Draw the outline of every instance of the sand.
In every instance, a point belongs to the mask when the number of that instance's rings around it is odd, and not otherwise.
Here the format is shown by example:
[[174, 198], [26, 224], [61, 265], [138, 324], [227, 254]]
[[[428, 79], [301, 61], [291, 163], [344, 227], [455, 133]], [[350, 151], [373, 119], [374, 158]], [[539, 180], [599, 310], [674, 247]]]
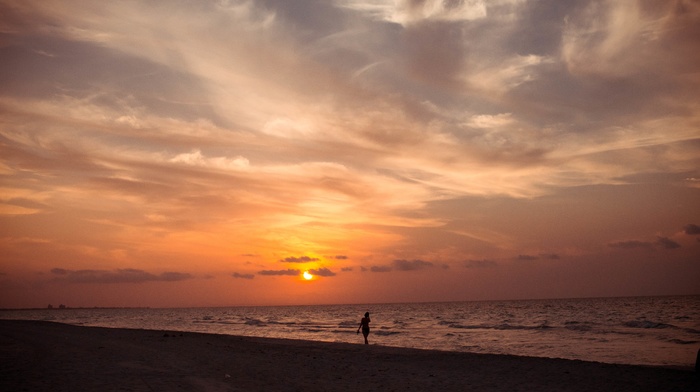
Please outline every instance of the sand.
[[164, 331], [82, 327], [48, 322], [0, 320], [0, 391], [383, 391], [700, 391], [700, 378], [693, 370], [617, 365], [567, 360], [433, 351], [386, 347], [374, 344], [355, 344], [331, 343]]

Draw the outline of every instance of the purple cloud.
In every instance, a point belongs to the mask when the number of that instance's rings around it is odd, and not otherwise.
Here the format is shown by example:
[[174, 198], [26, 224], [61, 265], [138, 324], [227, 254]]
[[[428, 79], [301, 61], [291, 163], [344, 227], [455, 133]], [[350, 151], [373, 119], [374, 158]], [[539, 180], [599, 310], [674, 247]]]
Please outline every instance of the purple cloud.
[[317, 261], [319, 260], [318, 258], [314, 258], [307, 256], [302, 256], [298, 257], [288, 257], [284, 259], [281, 259], [280, 262], [293, 263], [305, 263]]
[[288, 269], [286, 270], [263, 270], [258, 272], [259, 275], [270, 276], [294, 276], [300, 274], [300, 270], [296, 269]]
[[416, 259], [411, 261], [401, 259], [399, 260], [394, 260], [393, 265], [397, 270], [402, 271], [408, 271], [419, 270], [434, 267], [433, 263], [421, 260]]
[[700, 235], [700, 226], [699, 226], [695, 224], [689, 224], [685, 226], [684, 227], [684, 233], [688, 235]]
[[314, 269], [310, 269], [309, 272], [314, 275], [325, 277], [337, 276], [335, 275], [337, 274], [333, 272], [329, 269], [324, 267], [325, 268]]

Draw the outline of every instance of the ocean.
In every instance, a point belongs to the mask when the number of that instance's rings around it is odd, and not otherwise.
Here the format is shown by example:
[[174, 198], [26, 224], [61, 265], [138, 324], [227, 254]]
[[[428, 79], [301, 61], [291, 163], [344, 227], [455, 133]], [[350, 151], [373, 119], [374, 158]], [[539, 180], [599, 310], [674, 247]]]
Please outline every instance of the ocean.
[[197, 332], [363, 344], [363, 337], [355, 333], [364, 312], [370, 312], [371, 322], [370, 344], [438, 350], [572, 359], [610, 363], [676, 367], [683, 368], [693, 367], [700, 344], [700, 296], [675, 296], [671, 297], [646, 297], [425, 303], [330, 305], [194, 308], [167, 308], [3, 310], [0, 314], [1, 319], [47, 320], [75, 325]]

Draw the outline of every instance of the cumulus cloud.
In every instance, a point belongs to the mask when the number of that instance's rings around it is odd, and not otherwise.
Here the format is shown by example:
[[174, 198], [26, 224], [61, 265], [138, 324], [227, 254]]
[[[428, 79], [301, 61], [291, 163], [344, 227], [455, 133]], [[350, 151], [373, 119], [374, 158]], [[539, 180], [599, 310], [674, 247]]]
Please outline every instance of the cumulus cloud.
[[347, 260], [348, 258], [348, 256], [342, 255], [336, 255], [334, 258], [337, 260]]
[[298, 275], [302, 272], [301, 271], [297, 269], [288, 269], [284, 270], [262, 270], [258, 272], [259, 275], [268, 276], [294, 276]]
[[689, 224], [685, 226], [684, 227], [684, 233], [688, 235], [700, 235], [700, 226], [699, 226], [695, 224]]
[[398, 260], [394, 260], [392, 264], [395, 269], [401, 271], [406, 271], [419, 270], [424, 269], [431, 268], [435, 265], [433, 263], [421, 260], [415, 259], [417, 260], [406, 260], [400, 259]]
[[252, 274], [243, 274], [236, 272], [231, 275], [235, 278], [244, 279], [254, 279], [254, 275]]
[[681, 245], [667, 237], [658, 237], [656, 243], [657, 246], [663, 249], [667, 249], [667, 250], [680, 248], [682, 246]]
[[193, 279], [193, 276], [187, 273], [171, 272], [164, 272], [160, 274], [154, 274], [138, 269], [97, 270], [71, 270], [60, 268], [54, 268], [50, 272], [57, 277], [56, 280], [65, 281], [73, 283], [139, 283], [159, 281], [164, 282], [173, 282]]
[[318, 258], [314, 258], [307, 256], [301, 256], [299, 257], [289, 257], [279, 260], [280, 262], [291, 263], [307, 263], [316, 261], [320, 260]]
[[332, 272], [330, 269], [323, 267], [316, 269], [311, 269], [308, 271], [312, 274], [317, 276], [328, 277], [336, 276], [336, 273]]

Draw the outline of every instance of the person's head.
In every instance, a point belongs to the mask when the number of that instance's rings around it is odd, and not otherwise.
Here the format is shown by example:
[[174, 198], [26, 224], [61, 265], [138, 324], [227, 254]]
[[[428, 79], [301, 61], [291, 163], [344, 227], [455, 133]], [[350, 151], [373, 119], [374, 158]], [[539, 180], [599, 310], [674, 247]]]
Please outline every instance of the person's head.
[[369, 312], [366, 312], [364, 316], [367, 317], [369, 317]]

